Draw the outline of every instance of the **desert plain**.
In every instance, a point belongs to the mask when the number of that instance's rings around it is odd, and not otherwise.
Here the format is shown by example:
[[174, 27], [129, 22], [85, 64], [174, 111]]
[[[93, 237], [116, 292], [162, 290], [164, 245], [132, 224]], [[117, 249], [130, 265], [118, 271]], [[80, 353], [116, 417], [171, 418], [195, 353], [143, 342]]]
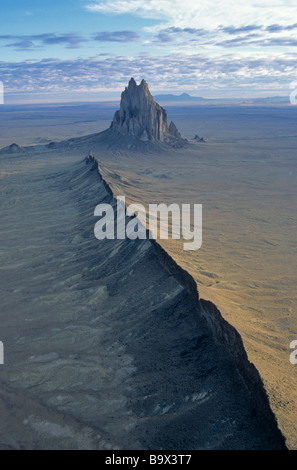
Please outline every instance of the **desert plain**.
[[[91, 221], [96, 203], [94, 185], [88, 189], [74, 169], [91, 153], [98, 160], [101, 173], [116, 195], [125, 195], [128, 203], [203, 204], [203, 244], [198, 251], [183, 251], [182, 240], [159, 240], [161, 245], [181, 267], [191, 274], [196, 281], [200, 298], [212, 301], [224, 317], [240, 334], [249, 359], [258, 369], [268, 395], [270, 405], [289, 448], [297, 449], [296, 432], [297, 409], [296, 398], [296, 366], [290, 363], [290, 342], [297, 339], [296, 312], [296, 262], [297, 194], [296, 190], [297, 164], [296, 154], [297, 138], [296, 126], [297, 108], [293, 106], [241, 105], [177, 105], [162, 103], [188, 143], [182, 148], [163, 147], [162, 151], [106, 147], [96, 140], [96, 134], [108, 128], [119, 103], [93, 103], [86, 104], [2, 107], [0, 117], [0, 148], [15, 144], [30, 148], [1, 155], [1, 207], [4, 225], [1, 221], [1, 268], [5, 286], [1, 303], [12, 316], [1, 319], [6, 338], [18, 338], [17, 352], [11, 343], [6, 350], [6, 357], [14, 357], [14, 370], [6, 372], [22, 391], [22, 381], [30, 379], [33, 388], [41, 376], [30, 376], [30, 370], [21, 371], [15, 366], [22, 355], [22, 330], [28, 328], [32, 298], [26, 300], [26, 290], [34, 294], [34, 283], [27, 286], [24, 272], [14, 288], [15, 279], [9, 279], [8, 263], [16, 273], [23, 253], [34, 258], [36, 269], [43, 252], [35, 253], [34, 237], [40, 245], [43, 236], [46, 240], [49, 266], [52, 261], [50, 254], [58, 242], [64, 271], [75, 260], [69, 246], [87, 242], [76, 232], [86, 216]], [[58, 193], [45, 197], [58, 184], [66, 186], [69, 164], [74, 165], [72, 178], [78, 200], [80, 183], [84, 194], [92, 193], [81, 214], [71, 214], [73, 207], [70, 203], [60, 210]], [[53, 298], [58, 312], [59, 304], [58, 292], [65, 282], [71, 286], [81, 282], [80, 273], [60, 277], [52, 270], [51, 278], [57, 290], [47, 291], [46, 286], [42, 302], [51, 306], [46, 314], [52, 314]], [[14, 238], [18, 228], [17, 220], [26, 214], [26, 200], [36, 211], [32, 220], [27, 220], [27, 232], [22, 244], [14, 251]], [[66, 410], [70, 397], [59, 393], [50, 403], [50, 376], [55, 371], [48, 367], [42, 392], [51, 405]], [[73, 418], [62, 422], [49, 430], [63, 437], [65, 446], [75, 446], [69, 435], [78, 425]], [[66, 300], [65, 319], [79, 320], [81, 313], [70, 294]], [[48, 143], [92, 135], [78, 145], [52, 147], [50, 152], [44, 151]], [[33, 323], [38, 340], [32, 349], [31, 362], [38, 356], [38, 341], [46, 343], [42, 331], [43, 317]], [[87, 285], [89, 302], [104, 301], [107, 294], [93, 283]], [[46, 419], [37, 421], [33, 412], [23, 420], [24, 429], [44, 430]], [[77, 216], [72, 241], [65, 251], [64, 224], [71, 224]], [[82, 447], [96, 447], [96, 437], [86, 425]], [[73, 363], [76, 359], [76, 351], [63, 366], [68, 379], [75, 382]], [[100, 333], [76, 329], [74, 335], [82, 335], [84, 341], [96, 342]], [[122, 356], [117, 349], [116, 354], [123, 363], [125, 378], [133, 372], [129, 356]], [[57, 360], [59, 351], [55, 345], [57, 357], [48, 351], [35, 360], [43, 363]], [[89, 267], [94, 254], [84, 256], [81, 252], [80, 269]], [[52, 216], [53, 247], [48, 233], [42, 231]], [[125, 396], [114, 397], [115, 410], [125, 406]], [[94, 396], [90, 391], [87, 412], [91, 419]], [[21, 305], [24, 313], [24, 325], [14, 308]], [[104, 395], [109, 386], [113, 390], [121, 378], [114, 376], [114, 384], [106, 383]], [[85, 380], [91, 382], [87, 361], [84, 365]], [[108, 449], [108, 431], [100, 438]], [[23, 398], [21, 390], [14, 401], [21, 405]], [[58, 335], [60, 326], [51, 325], [53, 335]], [[26, 408], [36, 407], [27, 396]], [[203, 137], [205, 142], [193, 141], [196, 134]], [[41, 280], [39, 276], [36, 291], [40, 297]], [[133, 416], [124, 416], [133, 428]], [[40, 194], [29, 193], [31, 188], [39, 188]], [[56, 445], [45, 440], [39, 446]], [[43, 175], [38, 187], [32, 184]], [[12, 418], [8, 415], [9, 426], [14, 426]], [[5, 445], [15, 447], [15, 442], [8, 441]], [[114, 428], [110, 423], [107, 429], [113, 434]], [[47, 279], [48, 271], [45, 265], [43, 275]], [[59, 368], [60, 379], [63, 383], [63, 371]], [[79, 398], [75, 405], [79, 417]], [[220, 446], [217, 440], [208, 446]], [[115, 353], [111, 351], [106, 364]], [[79, 298], [82, 306], [87, 299]], [[79, 286], [74, 295], [79, 297]], [[13, 300], [8, 301], [7, 292]], [[26, 184], [18, 185], [22, 179]]]

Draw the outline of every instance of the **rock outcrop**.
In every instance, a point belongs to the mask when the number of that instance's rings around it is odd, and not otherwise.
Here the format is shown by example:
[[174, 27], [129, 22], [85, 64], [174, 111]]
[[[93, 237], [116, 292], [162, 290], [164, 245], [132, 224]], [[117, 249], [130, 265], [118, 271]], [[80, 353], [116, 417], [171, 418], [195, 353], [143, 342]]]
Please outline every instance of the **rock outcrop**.
[[128, 85], [125, 89], [121, 96], [120, 110], [115, 113], [111, 126], [112, 132], [123, 135], [129, 135], [137, 138], [144, 142], [149, 141], [154, 141], [167, 142], [175, 147], [184, 142], [174, 123], [171, 121], [169, 128], [167, 122], [167, 111], [155, 102], [150, 92], [147, 84], [145, 80], [141, 81], [140, 85], [137, 85], [133, 77], [131, 78]]
[[178, 139], [181, 139], [181, 135], [178, 130], [176, 126], [173, 121], [171, 121], [169, 127], [169, 133], [173, 136]]
[[194, 138], [194, 140], [196, 140], [198, 142], [206, 142], [204, 138], [202, 137], [200, 137], [196, 134]]
[[18, 145], [15, 143], [14, 143], [10, 145], [9, 148], [9, 152], [12, 153], [17, 153], [20, 149], [19, 145]]
[[7, 147], [1, 149], [0, 152], [1, 153], [14, 154], [19, 152], [21, 148], [20, 147], [20, 146], [15, 143], [13, 143]]

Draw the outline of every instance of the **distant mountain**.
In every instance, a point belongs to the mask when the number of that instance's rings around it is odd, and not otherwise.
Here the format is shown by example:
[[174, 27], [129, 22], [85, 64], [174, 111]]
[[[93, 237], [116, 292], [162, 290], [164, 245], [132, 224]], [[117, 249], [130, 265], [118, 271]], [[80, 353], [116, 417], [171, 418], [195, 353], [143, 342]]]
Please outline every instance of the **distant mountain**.
[[288, 104], [290, 103], [289, 98], [288, 96], [275, 96], [271, 97], [267, 97], [250, 99], [246, 100], [246, 101], [250, 103], [251, 102], [255, 104], [259, 103], [276, 104]]
[[168, 94], [160, 95], [155, 96], [154, 99], [157, 101], [173, 101], [177, 102], [184, 101], [206, 101], [208, 100], [202, 97], [194, 97], [186, 93], [182, 93], [181, 95]]
[[259, 104], [276, 105], [289, 104], [289, 98], [286, 96], [277, 96], [254, 98], [207, 98], [192, 96], [186, 93], [182, 93], [181, 95], [168, 94], [160, 95], [155, 96], [154, 99], [158, 102], [169, 102], [181, 103], [190, 102], [195, 103], [215, 104], [213, 105], [222, 104], [246, 104], [255, 105]]

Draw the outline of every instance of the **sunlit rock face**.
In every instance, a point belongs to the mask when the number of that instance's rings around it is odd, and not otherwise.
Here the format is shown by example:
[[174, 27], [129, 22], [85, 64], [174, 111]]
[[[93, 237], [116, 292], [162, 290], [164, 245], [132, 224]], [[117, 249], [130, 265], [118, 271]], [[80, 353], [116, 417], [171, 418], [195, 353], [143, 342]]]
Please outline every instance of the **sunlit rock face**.
[[[141, 81], [140, 85], [136, 84], [135, 80], [131, 78], [128, 85], [125, 89], [121, 96], [120, 110], [116, 112], [111, 126], [114, 132], [124, 135], [129, 135], [137, 137], [143, 141], [152, 141], [156, 140], [162, 142], [170, 140], [172, 138], [180, 138], [180, 135], [173, 123], [168, 129], [167, 120], [167, 111], [155, 102], [150, 92], [147, 84], [145, 80]], [[170, 130], [174, 130], [174, 134], [171, 134]]]

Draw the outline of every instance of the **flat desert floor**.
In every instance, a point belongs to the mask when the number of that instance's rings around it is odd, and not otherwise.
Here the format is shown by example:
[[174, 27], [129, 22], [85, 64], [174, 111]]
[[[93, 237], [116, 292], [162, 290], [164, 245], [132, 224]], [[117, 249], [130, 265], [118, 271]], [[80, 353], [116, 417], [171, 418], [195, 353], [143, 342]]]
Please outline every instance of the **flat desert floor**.
[[[196, 133], [205, 138], [205, 143], [190, 142], [186, 149], [171, 149], [159, 154], [152, 152], [148, 154], [125, 151], [103, 153], [95, 143], [90, 149], [102, 164], [102, 173], [116, 193], [127, 197], [127, 202], [156, 203], [187, 203], [203, 205], [203, 244], [199, 251], [184, 251], [180, 240], [159, 241], [178, 263], [193, 275], [197, 283], [200, 297], [214, 302], [226, 320], [239, 331], [250, 359], [261, 373], [273, 411], [290, 448], [297, 448], [297, 405], [296, 401], [297, 369], [289, 360], [291, 341], [297, 339], [296, 307], [297, 303], [296, 285], [297, 171], [296, 149], [297, 145], [297, 107], [243, 106], [167, 106], [169, 120], [173, 119], [183, 136], [191, 140]], [[0, 118], [1, 127], [0, 148], [15, 142], [20, 145], [39, 144], [98, 132], [108, 127], [117, 106], [93, 104], [69, 107], [65, 106], [37, 108], [2, 108]]]

